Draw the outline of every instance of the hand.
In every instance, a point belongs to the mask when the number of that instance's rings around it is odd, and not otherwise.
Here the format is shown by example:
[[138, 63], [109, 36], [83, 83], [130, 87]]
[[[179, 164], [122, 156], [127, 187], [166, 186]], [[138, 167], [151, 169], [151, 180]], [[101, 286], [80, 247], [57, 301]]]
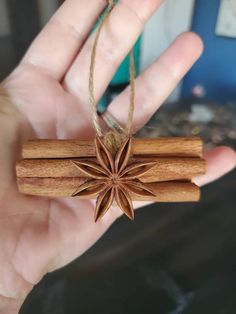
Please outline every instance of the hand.
[[[0, 180], [0, 313], [16, 313], [26, 296], [35, 284], [47, 273], [65, 265], [80, 255], [95, 243], [120, 214], [116, 209], [112, 209], [99, 223], [93, 223], [94, 207], [90, 201], [82, 201], [75, 198], [59, 199], [51, 199], [25, 196], [18, 193], [14, 169], [16, 160], [20, 158], [21, 142], [33, 137], [42, 138], [85, 138], [92, 137], [93, 133], [88, 95], [88, 72], [94, 35], [90, 35], [91, 30], [99, 15], [105, 7], [107, 1], [97, 0], [67, 0], [35, 40], [19, 65], [3, 83], [3, 88], [0, 92], [0, 129], [1, 133], [0, 162], [1, 167]], [[178, 37], [156, 62], [136, 79], [136, 103], [134, 132], [143, 126], [158, 108], [202, 53], [202, 43], [198, 36], [192, 33], [184, 33]], [[100, 98], [120, 63], [129, 51], [142, 30], [145, 23], [163, 1], [159, 0], [147, 0], [143, 5], [137, 0], [122, 0], [115, 8], [102, 32], [98, 47], [95, 78], [96, 100]], [[203, 177], [195, 179], [197, 183], [204, 184], [216, 179], [230, 170], [235, 166], [235, 154], [230, 148], [218, 148], [206, 154], [208, 165], [208, 173]], [[119, 108], [128, 108], [129, 98], [128, 88], [113, 101], [108, 110], [123, 124], [126, 120], [126, 111]], [[5, 91], [9, 95], [10, 101], [5, 95]]]

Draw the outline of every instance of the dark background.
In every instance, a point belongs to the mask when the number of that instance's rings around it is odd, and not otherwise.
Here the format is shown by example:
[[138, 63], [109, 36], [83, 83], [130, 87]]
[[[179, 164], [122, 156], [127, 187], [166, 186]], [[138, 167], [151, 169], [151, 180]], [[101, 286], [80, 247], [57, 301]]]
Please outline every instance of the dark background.
[[[131, 223], [124, 218], [117, 221], [96, 245], [85, 254], [70, 265], [58, 271], [48, 275], [35, 287], [22, 308], [21, 314], [65, 313], [102, 314], [115, 313], [120, 314], [127, 313], [194, 314], [192, 313], [232, 314], [236, 313], [236, 300], [235, 296], [236, 286], [236, 205], [235, 188], [236, 176], [235, 172], [202, 189], [202, 201], [197, 204], [158, 204], [150, 206], [137, 212], [135, 222]], [[169, 104], [161, 109], [157, 116], [162, 117], [159, 122], [155, 117], [143, 131], [147, 136], [151, 131], [153, 135], [179, 135], [180, 129], [182, 134], [191, 135], [198, 126], [200, 134], [210, 145], [229, 144], [235, 148], [235, 139], [226, 132], [233, 131], [235, 124], [231, 120], [235, 111], [234, 99], [230, 104], [225, 102], [217, 103], [211, 98], [197, 100], [190, 97], [174, 104]], [[9, 36], [0, 38], [0, 77], [4, 78], [15, 66], [34, 37], [40, 29], [39, 9], [36, 0], [7, 0], [7, 12], [11, 32]], [[161, 123], [165, 126], [169, 123], [174, 126], [176, 122], [171, 120], [174, 108], [176, 116], [188, 115], [196, 101], [206, 108], [211, 110], [217, 116], [220, 107], [226, 119], [217, 124], [217, 119], [206, 126], [200, 120], [197, 124], [183, 127], [180, 120], [175, 128], [160, 127]], [[116, 93], [125, 86], [110, 87], [109, 93]], [[188, 87], [190, 96], [193, 85]]]

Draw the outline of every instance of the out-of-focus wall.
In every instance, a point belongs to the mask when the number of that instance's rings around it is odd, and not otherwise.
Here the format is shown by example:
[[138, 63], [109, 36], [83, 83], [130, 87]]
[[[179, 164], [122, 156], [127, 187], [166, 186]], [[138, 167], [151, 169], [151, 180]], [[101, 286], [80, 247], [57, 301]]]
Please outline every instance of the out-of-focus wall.
[[[184, 81], [183, 96], [188, 97], [192, 95], [192, 91], [196, 85], [201, 85], [206, 97], [212, 101], [219, 102], [235, 102], [236, 96], [236, 64], [235, 60], [236, 46], [236, 38], [217, 35], [216, 28], [220, 8], [221, 0], [197, 0], [195, 10], [193, 21], [193, 30], [201, 36], [204, 42], [205, 49], [202, 57], [192, 69], [186, 77]], [[224, 3], [229, 5], [228, 13], [221, 17], [222, 23], [224, 23], [226, 28], [230, 28], [234, 25], [236, 18], [234, 11], [234, 7], [236, 0], [231, 0]], [[228, 14], [230, 15], [230, 20], [228, 20]], [[230, 24], [231, 20], [231, 14], [232, 16], [232, 24]]]
[[7, 17], [7, 13], [6, 2], [8, 0], [0, 0], [0, 37], [4, 37], [9, 35], [10, 31], [9, 22]]
[[[167, 48], [176, 37], [178, 35], [183, 32], [190, 30], [192, 25], [192, 19], [194, 8], [195, 0], [166, 0], [159, 11], [158, 10], [147, 24], [144, 31], [142, 41], [141, 68], [144, 69], [158, 58], [163, 51]], [[174, 100], [178, 99], [181, 91], [181, 84], [172, 95], [168, 100]]]
[[50, 18], [57, 8], [58, 6], [58, 0], [37, 0], [38, 2], [39, 11], [40, 15], [41, 24], [42, 26], [46, 24], [46, 23]]

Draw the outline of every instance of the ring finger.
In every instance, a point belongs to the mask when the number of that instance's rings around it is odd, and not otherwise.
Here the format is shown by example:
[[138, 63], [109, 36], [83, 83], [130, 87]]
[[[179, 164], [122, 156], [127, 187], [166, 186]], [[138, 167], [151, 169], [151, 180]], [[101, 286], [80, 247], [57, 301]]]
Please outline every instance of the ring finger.
[[[203, 45], [201, 39], [195, 34], [190, 32], [188, 33], [184, 33], [177, 37], [170, 47], [148, 68], [137, 78], [135, 84], [136, 88], [135, 105], [133, 129], [134, 133], [144, 125], [152, 116], [179, 83], [183, 77], [190, 69], [200, 56], [203, 49]], [[109, 111], [121, 124], [125, 124], [127, 120], [130, 94], [130, 87], [128, 87], [117, 97], [112, 102], [109, 107]]]

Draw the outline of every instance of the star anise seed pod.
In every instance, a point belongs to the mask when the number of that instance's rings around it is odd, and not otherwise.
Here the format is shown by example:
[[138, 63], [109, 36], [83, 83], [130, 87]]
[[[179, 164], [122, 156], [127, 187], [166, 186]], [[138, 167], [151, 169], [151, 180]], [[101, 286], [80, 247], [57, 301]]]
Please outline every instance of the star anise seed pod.
[[97, 136], [95, 139], [95, 146], [97, 162], [82, 159], [78, 161], [73, 161], [76, 167], [87, 176], [91, 178], [90, 180], [80, 186], [72, 196], [91, 196], [98, 195], [97, 197], [95, 213], [95, 221], [104, 216], [104, 215], [115, 201], [121, 209], [130, 219], [134, 220], [134, 211], [131, 197], [131, 193], [143, 196], [154, 196], [155, 194], [143, 183], [138, 179], [153, 167], [156, 163], [152, 161], [132, 162], [129, 164], [131, 152], [131, 138], [128, 137], [118, 151], [114, 158], [103, 142], [102, 138]]

